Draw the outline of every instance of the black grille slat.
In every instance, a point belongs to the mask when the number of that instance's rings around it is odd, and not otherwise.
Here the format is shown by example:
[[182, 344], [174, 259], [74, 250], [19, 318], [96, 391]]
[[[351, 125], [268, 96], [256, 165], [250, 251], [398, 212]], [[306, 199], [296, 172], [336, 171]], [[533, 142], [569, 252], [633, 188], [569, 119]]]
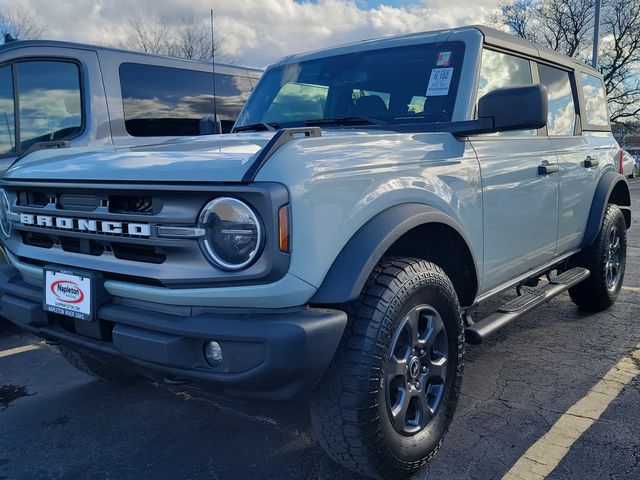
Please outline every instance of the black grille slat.
[[20, 206], [26, 206], [40, 208], [46, 206], [50, 201], [50, 196], [47, 192], [31, 191], [25, 191], [17, 193], [17, 204]]
[[52, 248], [54, 244], [54, 240], [48, 236], [43, 234], [31, 232], [21, 232], [22, 237], [22, 241], [24, 244], [41, 248]]
[[101, 200], [98, 196], [90, 195], [64, 194], [59, 194], [57, 197], [56, 208], [62, 210], [89, 211], [95, 211], [101, 204]]
[[59, 237], [59, 242], [61, 247], [64, 251], [81, 254], [97, 256], [102, 255], [106, 248], [100, 243], [95, 241], [70, 237]]
[[112, 244], [112, 252], [116, 258], [124, 260], [138, 261], [148, 263], [161, 264], [166, 260], [166, 256], [161, 249], [151, 246], [147, 246], [124, 244]]
[[113, 195], [109, 197], [109, 212], [121, 214], [141, 214], [150, 215], [156, 213], [159, 208], [159, 201], [150, 196], [135, 196], [129, 195], [125, 196], [119, 195]]

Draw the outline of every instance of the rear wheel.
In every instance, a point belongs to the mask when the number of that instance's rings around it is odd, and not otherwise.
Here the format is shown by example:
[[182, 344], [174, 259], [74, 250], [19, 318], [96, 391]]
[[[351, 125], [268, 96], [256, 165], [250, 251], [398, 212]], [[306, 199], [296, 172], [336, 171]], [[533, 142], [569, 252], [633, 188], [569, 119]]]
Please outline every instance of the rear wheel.
[[404, 478], [428, 462], [438, 450], [452, 420], [461, 387], [463, 364], [463, 324], [455, 291], [449, 279], [438, 266], [418, 259], [390, 258], [381, 261], [369, 279], [359, 299], [347, 308], [350, 314], [347, 330], [331, 365], [317, 389], [311, 404], [311, 415], [316, 437], [321, 445], [335, 461], [352, 470], [376, 478]]
[[101, 362], [63, 345], [59, 345], [58, 348], [63, 357], [74, 367], [84, 373], [109, 383], [131, 383], [140, 377], [136, 375]]
[[626, 224], [623, 214], [617, 205], [609, 204], [606, 209], [601, 228], [593, 244], [582, 251], [569, 262], [574, 266], [578, 266], [590, 269], [591, 276], [568, 291], [573, 302], [582, 308], [597, 311], [609, 308], [617, 299], [623, 282], [626, 264], [626, 253], [627, 245]]

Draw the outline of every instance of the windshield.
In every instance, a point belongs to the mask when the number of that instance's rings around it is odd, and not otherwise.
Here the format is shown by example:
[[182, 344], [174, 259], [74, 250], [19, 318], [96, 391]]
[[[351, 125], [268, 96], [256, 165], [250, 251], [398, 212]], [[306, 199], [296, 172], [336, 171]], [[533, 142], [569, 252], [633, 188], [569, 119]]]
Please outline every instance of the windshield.
[[288, 64], [272, 68], [267, 71], [247, 103], [236, 124], [236, 129], [243, 130], [252, 125], [258, 126], [287, 127], [301, 125], [334, 123], [391, 124], [451, 121], [464, 53], [464, 45], [459, 42], [408, 46], [366, 51]]

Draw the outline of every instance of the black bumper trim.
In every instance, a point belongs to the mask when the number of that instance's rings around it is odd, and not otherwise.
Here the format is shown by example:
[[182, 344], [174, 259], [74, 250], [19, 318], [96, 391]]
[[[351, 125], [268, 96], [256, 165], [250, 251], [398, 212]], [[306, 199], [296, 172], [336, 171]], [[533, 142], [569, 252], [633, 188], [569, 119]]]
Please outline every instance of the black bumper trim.
[[[240, 396], [286, 400], [311, 391], [329, 365], [346, 325], [347, 317], [343, 311], [317, 308], [302, 308], [297, 311], [267, 313], [263, 312], [201, 313], [194, 315], [178, 315], [150, 309], [137, 308], [120, 303], [117, 298], [98, 308], [95, 332], [101, 333], [98, 337], [79, 335], [77, 331], [86, 331], [84, 322], [81, 329], [73, 328], [74, 321], [42, 311], [42, 289], [25, 283], [14, 266], [0, 266], [0, 313], [9, 320], [43, 338], [71, 346], [102, 360], [116, 364], [129, 364], [133, 370], [147, 369], [150, 377], [169, 375], [197, 383], [215, 384], [231, 394]], [[224, 360], [221, 366], [214, 369], [207, 365], [202, 352], [206, 340], [216, 340], [222, 347]]]

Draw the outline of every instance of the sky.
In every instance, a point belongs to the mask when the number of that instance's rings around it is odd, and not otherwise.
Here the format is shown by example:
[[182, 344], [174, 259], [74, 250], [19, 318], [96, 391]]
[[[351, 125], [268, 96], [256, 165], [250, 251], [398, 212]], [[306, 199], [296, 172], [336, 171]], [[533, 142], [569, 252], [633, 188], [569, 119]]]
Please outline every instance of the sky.
[[286, 55], [369, 38], [486, 22], [501, 0], [487, 0], [480, 2], [469, 0], [67, 0], [53, 2], [49, 0], [20, 0], [20, 4], [32, 11], [38, 20], [46, 29], [45, 38], [77, 41], [87, 43], [117, 43], [124, 35], [124, 28], [131, 17], [150, 14], [177, 22], [184, 18], [191, 17], [208, 21], [210, 7], [215, 9], [217, 33], [222, 39], [221, 52], [236, 63], [249, 66], [263, 67]]

